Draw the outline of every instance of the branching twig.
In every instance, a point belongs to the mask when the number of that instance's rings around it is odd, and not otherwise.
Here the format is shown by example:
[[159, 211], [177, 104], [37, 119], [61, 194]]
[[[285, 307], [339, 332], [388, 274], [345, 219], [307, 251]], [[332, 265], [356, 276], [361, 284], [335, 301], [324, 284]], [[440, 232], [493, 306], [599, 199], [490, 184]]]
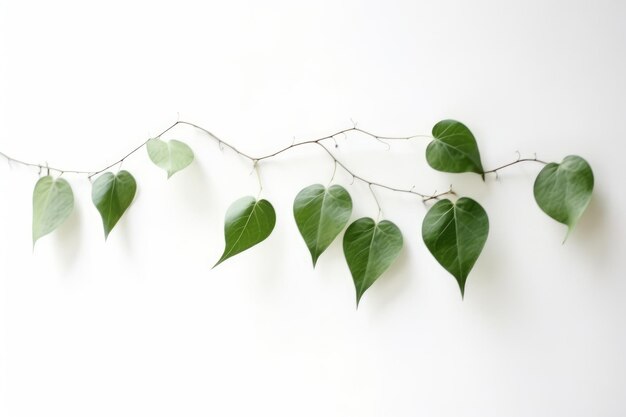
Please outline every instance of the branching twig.
[[[373, 186], [396, 192], [415, 195], [421, 198], [423, 202], [435, 200], [447, 195], [456, 195], [452, 188], [444, 192], [428, 194], [415, 191], [414, 187], [407, 189], [394, 187], [367, 179], [355, 173], [336, 157], [323, 143], [328, 140], [333, 140], [337, 148], [336, 137], [342, 135], [347, 138], [347, 134], [351, 132], [357, 132], [370, 137], [390, 147], [386, 141], [402, 140], [406, 141], [419, 138], [433, 139], [428, 135], [415, 135], [399, 137], [377, 135], [360, 128], [353, 121], [353, 127], [340, 130], [330, 135], [314, 139], [297, 142], [293, 141], [290, 145], [265, 155], [255, 157], [242, 151], [233, 145], [223, 140], [208, 130], [196, 124], [178, 120], [153, 138], [161, 137], [179, 125], [186, 125], [204, 132], [207, 136], [216, 141], [221, 150], [227, 148], [251, 162], [258, 178], [260, 190], [262, 189], [258, 167], [259, 162], [268, 159], [275, 157], [294, 148], [306, 145], [319, 145], [333, 161], [334, 167], [331, 182], [334, 178], [337, 166], [341, 167], [346, 173], [352, 176], [353, 180], [358, 180], [366, 184], [370, 188], [380, 212], [382, 211], [378, 200], [373, 190]], [[0, 156], [4, 157], [8, 163], [15, 163], [30, 167], [38, 168], [39, 172], [46, 168], [48, 173], [52, 171], [60, 174], [69, 173], [86, 175], [89, 180], [93, 177], [119, 164], [145, 146], [151, 138], [149, 138], [131, 150], [118, 160], [95, 171], [88, 171], [63, 169], [45, 165], [27, 162], [11, 157], [0, 151]], [[485, 174], [496, 173], [500, 170], [518, 163], [531, 161], [546, 164], [548, 163], [535, 158], [519, 158], [515, 161], [484, 172]]]
[[340, 167], [347, 173], [352, 176], [353, 180], [358, 180], [366, 184], [371, 188], [373, 186], [386, 189], [395, 192], [412, 194], [421, 197], [425, 201], [439, 198], [446, 195], [454, 195], [454, 193], [451, 189], [447, 192], [441, 193], [426, 194], [415, 191], [414, 188], [408, 189], [403, 189], [372, 181], [354, 173], [353, 171], [335, 157], [333, 153], [329, 150], [320, 142], [314, 142], [318, 145], [330, 156], [336, 165]]

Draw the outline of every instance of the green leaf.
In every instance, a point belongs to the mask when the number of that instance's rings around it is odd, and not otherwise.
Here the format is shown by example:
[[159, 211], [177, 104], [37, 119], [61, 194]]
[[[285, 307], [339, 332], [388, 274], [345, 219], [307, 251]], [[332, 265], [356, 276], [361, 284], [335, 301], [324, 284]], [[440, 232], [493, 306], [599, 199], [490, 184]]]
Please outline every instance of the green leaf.
[[109, 172], [103, 174], [94, 181], [92, 188], [92, 201], [100, 213], [103, 222], [105, 237], [106, 240], [109, 234], [129, 206], [132, 202], [136, 192], [136, 182], [132, 175], [124, 169], [115, 175]]
[[426, 158], [429, 165], [433, 168], [440, 171], [453, 173], [472, 172], [483, 175], [484, 173], [476, 140], [470, 130], [463, 124], [454, 120], [442, 120], [433, 127], [432, 132], [434, 139], [427, 147], [426, 152]]
[[172, 175], [190, 165], [194, 161], [194, 156], [193, 152], [189, 146], [182, 142], [177, 140], [172, 140], [166, 142], [158, 138], [153, 138], [148, 141], [146, 146], [148, 154], [153, 163], [167, 172], [169, 179]]
[[568, 226], [567, 237], [576, 224], [590, 202], [594, 184], [594, 178], [592, 170], [588, 163], [582, 158], [573, 154], [564, 158], [561, 164], [553, 163], [547, 164], [538, 175], [534, 184], [534, 194], [536, 202], [545, 213], [557, 221]]
[[33, 208], [32, 231], [33, 247], [38, 239], [53, 231], [63, 223], [69, 216], [73, 210], [74, 202], [74, 198], [72, 190], [68, 182], [64, 179], [60, 178], [54, 179], [50, 175], [40, 178], [36, 183], [33, 194]]
[[447, 199], [442, 200], [433, 205], [424, 218], [422, 228], [422, 235], [426, 246], [440, 264], [456, 278], [463, 296], [467, 277], [478, 258], [485, 244], [489, 230], [489, 224], [488, 217], [482, 206], [472, 199], [463, 197], [459, 199], [454, 203]]
[[365, 292], [397, 258], [403, 246], [403, 237], [398, 227], [392, 222], [386, 220], [376, 223], [372, 218], [361, 218], [352, 223], [345, 232], [343, 242], [344, 254], [353, 278], [356, 290], [357, 308], [361, 298]]
[[293, 207], [294, 217], [299, 230], [312, 256], [313, 266], [315, 266], [319, 257], [328, 247], [346, 225], [352, 212], [352, 200], [346, 189], [338, 185], [334, 185], [327, 189], [322, 185], [316, 184], [305, 188], [299, 192], [295, 199]]
[[225, 221], [225, 248], [223, 254], [214, 267], [218, 265], [227, 259], [241, 252], [246, 250], [266, 239], [271, 233], [275, 225], [276, 218], [274, 209], [270, 203], [266, 200], [261, 200], [257, 201], [254, 197], [243, 197], [232, 204], [227, 211]]

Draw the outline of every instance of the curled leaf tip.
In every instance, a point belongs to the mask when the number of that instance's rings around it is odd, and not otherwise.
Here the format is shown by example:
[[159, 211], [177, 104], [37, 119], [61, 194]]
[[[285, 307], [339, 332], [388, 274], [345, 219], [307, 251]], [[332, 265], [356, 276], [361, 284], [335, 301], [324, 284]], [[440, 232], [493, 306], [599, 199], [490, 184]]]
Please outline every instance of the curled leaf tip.
[[266, 239], [271, 233], [275, 225], [276, 219], [274, 208], [267, 200], [258, 200], [253, 197], [249, 196], [235, 201], [228, 209], [226, 214], [224, 231], [225, 237], [225, 248], [223, 254], [213, 267], [214, 268], [227, 259], [252, 247]]
[[454, 203], [448, 199], [440, 200], [430, 208], [423, 221], [422, 228], [422, 236], [425, 244], [431, 253], [442, 266], [455, 277], [463, 298], [467, 278], [479, 256], [486, 242], [489, 230], [488, 216], [482, 207], [475, 201], [466, 197], [461, 197]]
[[594, 178], [592, 170], [588, 163], [582, 157], [571, 155], [564, 158], [561, 163], [549, 163], [539, 173], [535, 181], [533, 191], [536, 202], [542, 211], [555, 220], [567, 226], [568, 230], [564, 239], [563, 244], [567, 239], [591, 201], [594, 184]]
[[93, 182], [92, 187], [92, 201], [101, 215], [104, 230], [105, 240], [106, 242], [110, 233], [131, 204], [136, 193], [137, 185], [135, 179], [128, 171], [123, 170], [115, 174], [108, 172], [104, 173]]
[[193, 162], [194, 158], [193, 152], [189, 146], [183, 142], [176, 140], [172, 140], [166, 142], [158, 138], [153, 138], [147, 142], [146, 147], [149, 157], [153, 163], [167, 172], [167, 179], [169, 179], [176, 173], [185, 168]]
[[336, 185], [327, 188], [320, 184], [315, 184], [305, 188], [299, 192], [294, 201], [293, 212], [298, 229], [310, 252], [314, 269], [320, 256], [330, 245], [344, 228], [348, 221], [352, 212], [352, 201], [350, 195], [343, 187]]
[[426, 151], [426, 158], [428, 163], [433, 169], [444, 172], [455, 173], [471, 172], [476, 173], [482, 176], [484, 181], [484, 172], [477, 143], [471, 131], [462, 123], [455, 120], [447, 119], [439, 122], [433, 127], [432, 131], [433, 141], [428, 144]]
[[361, 218], [352, 223], [345, 232], [343, 241], [344, 255], [348, 264], [355, 286], [357, 301], [357, 309], [363, 295], [372, 284], [388, 269], [398, 256], [403, 246], [403, 237], [398, 227], [392, 222], [385, 220], [377, 223], [371, 218]]
[[54, 179], [52, 176], [48, 175], [39, 179], [36, 184], [33, 193], [32, 243], [33, 251], [37, 240], [53, 231], [66, 221], [72, 212], [74, 205], [74, 196], [70, 185], [65, 179], [61, 178]]

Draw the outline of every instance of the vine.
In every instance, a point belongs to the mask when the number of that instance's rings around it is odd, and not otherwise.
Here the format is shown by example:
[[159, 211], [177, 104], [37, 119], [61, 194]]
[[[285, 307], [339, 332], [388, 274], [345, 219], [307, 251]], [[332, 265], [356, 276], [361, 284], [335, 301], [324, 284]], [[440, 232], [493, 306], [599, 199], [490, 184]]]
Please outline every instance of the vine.
[[[358, 174], [337, 158], [325, 143], [343, 135], [358, 132], [390, 147], [390, 141], [406, 141], [420, 138], [430, 140], [425, 153], [429, 167], [442, 172], [479, 174], [484, 180], [486, 173], [498, 175], [499, 171], [519, 163], [533, 162], [545, 165], [534, 181], [534, 197], [541, 210], [568, 228], [567, 237], [590, 202], [594, 184], [594, 177], [590, 166], [583, 158], [574, 155], [566, 156], [561, 163], [543, 161], [537, 158], [522, 158], [519, 152], [516, 160], [489, 170], [483, 168], [477, 143], [471, 131], [461, 121], [443, 120], [435, 124], [430, 135], [414, 135], [401, 137], [381, 136], [360, 128], [356, 125], [319, 138], [297, 142], [265, 155], [251, 156], [197, 124], [178, 120], [160, 133], [133, 148], [118, 160], [95, 171], [68, 170], [19, 160], [0, 152], [8, 162], [38, 169], [40, 178], [34, 187], [32, 228], [33, 248], [39, 239], [55, 230], [70, 216], [75, 203], [71, 185], [61, 176], [66, 173], [84, 175], [92, 182], [92, 201], [102, 217], [105, 240], [134, 199], [137, 186], [134, 177], [128, 171], [108, 172], [144, 147], [151, 161], [166, 172], [169, 178], [193, 162], [195, 154], [188, 145], [178, 140], [165, 141], [160, 139], [179, 125], [187, 125], [204, 133], [222, 149], [227, 148], [251, 163], [259, 182], [259, 195], [262, 190], [259, 163], [300, 146], [313, 145], [321, 148], [334, 164], [331, 185], [338, 167], [367, 186], [378, 208], [377, 220], [367, 217], [354, 221], [346, 228], [352, 213], [352, 200], [347, 190], [339, 184], [325, 186], [316, 183], [301, 190], [294, 200], [293, 211], [295, 222], [310, 252], [314, 268], [322, 254], [344, 229], [343, 251], [355, 285], [357, 306], [366, 290], [394, 263], [403, 246], [402, 233], [392, 221], [380, 219], [382, 212], [375, 188], [415, 195], [424, 202], [437, 201], [428, 209], [422, 224], [422, 239], [433, 256], [456, 279], [463, 297], [468, 276], [483, 249], [489, 233], [488, 215], [479, 203], [468, 197], [458, 196], [451, 186], [447, 191], [428, 193], [384, 184]], [[224, 229], [225, 249], [215, 266], [265, 240], [274, 229], [276, 214], [271, 203], [264, 199], [248, 196], [235, 201], [226, 212]]]

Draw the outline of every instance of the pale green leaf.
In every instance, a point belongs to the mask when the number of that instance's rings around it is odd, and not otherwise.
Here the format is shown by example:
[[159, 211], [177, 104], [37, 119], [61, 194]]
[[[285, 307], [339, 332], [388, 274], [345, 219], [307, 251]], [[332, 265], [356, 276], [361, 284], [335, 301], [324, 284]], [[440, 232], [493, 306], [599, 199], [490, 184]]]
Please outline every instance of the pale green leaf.
[[422, 236], [426, 246], [439, 263], [456, 278], [463, 296], [467, 277], [478, 258], [485, 244], [489, 230], [488, 216], [482, 207], [475, 201], [466, 197], [458, 199], [455, 204], [447, 199], [442, 200], [433, 205], [424, 218], [422, 228]]
[[69, 216], [73, 210], [74, 202], [74, 198], [72, 190], [69, 184], [65, 179], [59, 178], [55, 179], [48, 175], [39, 179], [35, 186], [33, 194], [32, 238], [34, 247], [37, 240], [42, 237], [53, 231], [63, 223]]
[[132, 175], [124, 170], [116, 174], [108, 172], [103, 174], [95, 180], [92, 186], [92, 200], [101, 215], [106, 239], [113, 228], [133, 201], [136, 191], [136, 182]]
[[534, 193], [535, 199], [540, 208], [549, 216], [568, 227], [568, 235], [574, 227], [590, 202], [594, 185], [594, 178], [592, 170], [588, 163], [582, 158], [578, 156], [571, 155], [564, 158], [561, 164], [555, 163], [547, 164], [538, 175], [534, 184]]
[[275, 225], [276, 218], [274, 209], [270, 203], [266, 200], [261, 200], [257, 201], [254, 197], [244, 197], [234, 202], [228, 209], [225, 218], [225, 248], [221, 257], [214, 266], [215, 267], [227, 259], [259, 243], [267, 238], [271, 233]]
[[470, 130], [463, 123], [453, 120], [442, 120], [435, 125], [432, 130], [432, 134], [434, 139], [427, 147], [426, 152], [426, 158], [429, 165], [433, 168], [440, 171], [452, 173], [473, 172], [484, 176], [484, 173], [476, 140]]
[[329, 188], [316, 184], [305, 188], [296, 195], [293, 207], [294, 217], [299, 230], [312, 256], [313, 265], [314, 267], [319, 257], [328, 247], [343, 229], [349, 220], [352, 210], [352, 200], [346, 189], [338, 185], [334, 185]]
[[166, 142], [158, 138], [153, 138], [148, 141], [146, 146], [148, 154], [153, 163], [166, 171], [169, 179], [172, 175], [188, 166], [193, 162], [194, 158], [193, 152], [189, 146], [182, 142], [177, 140], [172, 140]]
[[376, 223], [372, 218], [361, 218], [352, 223], [345, 232], [343, 242], [344, 255], [348, 264], [355, 285], [357, 305], [365, 292], [397, 258], [403, 246], [403, 237], [398, 227], [392, 222], [386, 220]]

